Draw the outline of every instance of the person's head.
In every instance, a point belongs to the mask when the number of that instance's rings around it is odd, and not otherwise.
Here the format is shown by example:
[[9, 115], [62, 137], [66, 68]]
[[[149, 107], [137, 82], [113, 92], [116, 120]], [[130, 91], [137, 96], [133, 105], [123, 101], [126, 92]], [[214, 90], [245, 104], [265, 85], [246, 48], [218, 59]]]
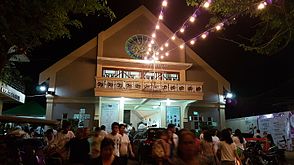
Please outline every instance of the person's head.
[[50, 140], [54, 137], [53, 129], [48, 129], [45, 133], [46, 137]]
[[231, 135], [232, 133], [232, 129], [231, 128], [227, 128], [227, 130], [228, 130]]
[[102, 159], [110, 159], [114, 152], [114, 148], [115, 150], [114, 146], [115, 144], [112, 139], [108, 138], [104, 138], [101, 143], [100, 148], [101, 155]]
[[178, 150], [178, 156], [181, 158], [185, 157], [186, 158], [191, 158], [196, 155], [197, 155], [197, 151], [196, 140], [195, 136], [191, 131], [187, 130], [180, 130], [179, 133]]
[[117, 134], [119, 131], [119, 123], [115, 122], [113, 122], [111, 126], [112, 132], [110, 133], [114, 134]]
[[83, 128], [83, 138], [88, 138], [90, 134], [90, 129], [88, 127], [84, 127], [86, 128]]
[[260, 134], [260, 130], [258, 129], [255, 131]]
[[167, 130], [163, 130], [165, 131], [161, 131], [159, 134], [159, 138], [167, 142], [169, 142], [167, 141], [171, 138], [170, 137]]
[[210, 131], [206, 131], [205, 133], [204, 131], [204, 137], [203, 135], [204, 140], [208, 142], [212, 142], [212, 136]]
[[101, 131], [101, 128], [100, 127], [96, 127], [94, 131], [94, 136], [97, 137], [98, 137]]
[[174, 124], [168, 124], [167, 130], [169, 130], [173, 133], [177, 132], [176, 131], [175, 126]]
[[124, 134], [125, 132], [125, 124], [119, 124], [119, 132], [120, 134]]
[[106, 129], [105, 125], [101, 125], [100, 129], [101, 127], [101, 131], [102, 130], [106, 131], [104, 130]]
[[243, 136], [240, 129], [236, 129], [235, 132], [234, 136], [237, 136], [240, 141], [241, 144], [245, 143], [244, 142]]
[[224, 141], [229, 144], [233, 143], [233, 141], [231, 137], [231, 133], [230, 133], [229, 129], [224, 129], [223, 131], [222, 129], [221, 136], [221, 140]]

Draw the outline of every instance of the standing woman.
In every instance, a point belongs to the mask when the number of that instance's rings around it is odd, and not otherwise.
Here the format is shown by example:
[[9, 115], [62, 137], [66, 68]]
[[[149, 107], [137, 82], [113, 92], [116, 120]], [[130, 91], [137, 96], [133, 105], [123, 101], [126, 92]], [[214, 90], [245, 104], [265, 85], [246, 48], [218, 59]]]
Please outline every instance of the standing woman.
[[228, 129], [224, 129], [221, 133], [221, 140], [219, 144], [219, 147], [218, 152], [220, 156], [221, 164], [222, 165], [235, 165], [235, 163], [236, 159], [241, 165], [241, 163], [240, 159], [237, 153], [237, 149], [236, 145], [233, 141], [231, 137], [231, 135]]
[[92, 159], [92, 161], [91, 165], [120, 165], [119, 159], [114, 153], [115, 148], [115, 144], [113, 140], [109, 138], [104, 138], [101, 143], [100, 150], [100, 156], [97, 158]]
[[119, 127], [119, 133], [122, 137], [121, 140], [120, 153], [121, 165], [127, 165], [128, 163], [128, 161], [129, 153], [131, 157], [134, 157], [134, 153], [133, 153], [131, 144], [129, 138], [127, 134], [125, 134], [125, 126], [124, 124], [120, 124]]
[[172, 160], [172, 164], [175, 165], [201, 165], [203, 164], [201, 158], [200, 160], [199, 152], [196, 142], [196, 138], [194, 134], [191, 131], [187, 130], [183, 130], [179, 131], [179, 138], [178, 145], [177, 156]]
[[245, 159], [244, 158], [243, 152], [245, 149], [245, 147], [246, 141], [241, 132], [240, 129], [236, 129], [235, 132], [234, 136], [232, 138], [234, 143], [236, 144], [237, 148], [237, 153], [241, 160]]

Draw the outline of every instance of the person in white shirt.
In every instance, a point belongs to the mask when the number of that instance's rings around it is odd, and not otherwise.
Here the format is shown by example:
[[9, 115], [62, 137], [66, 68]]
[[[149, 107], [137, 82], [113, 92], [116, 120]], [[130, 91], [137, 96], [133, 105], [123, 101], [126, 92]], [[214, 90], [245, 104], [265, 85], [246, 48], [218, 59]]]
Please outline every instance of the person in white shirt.
[[105, 130], [106, 129], [105, 125], [101, 125], [100, 130], [101, 128], [100, 134], [103, 138], [104, 137], [108, 134]]
[[118, 157], [120, 157], [120, 151], [119, 153], [120, 149], [122, 136], [119, 133], [119, 123], [115, 122], [113, 122], [111, 126], [112, 130], [112, 132], [106, 135], [106, 137], [112, 139], [115, 145], [114, 148], [114, 155]]
[[218, 130], [217, 129], [213, 129], [211, 130], [213, 145], [215, 154], [216, 152], [217, 154], [218, 146], [218, 145], [220, 141], [219, 137], [217, 136]]
[[172, 136], [173, 142], [175, 146], [176, 149], [178, 145], [178, 135], [174, 133], [176, 132], [175, 125], [173, 124], [168, 124], [167, 130], [172, 132], [173, 133]]
[[121, 165], [127, 165], [128, 163], [128, 161], [129, 153], [131, 157], [134, 157], [134, 153], [133, 153], [131, 144], [129, 138], [125, 132], [125, 126], [124, 124], [120, 124], [119, 127], [119, 133], [122, 137], [121, 140], [120, 153]]

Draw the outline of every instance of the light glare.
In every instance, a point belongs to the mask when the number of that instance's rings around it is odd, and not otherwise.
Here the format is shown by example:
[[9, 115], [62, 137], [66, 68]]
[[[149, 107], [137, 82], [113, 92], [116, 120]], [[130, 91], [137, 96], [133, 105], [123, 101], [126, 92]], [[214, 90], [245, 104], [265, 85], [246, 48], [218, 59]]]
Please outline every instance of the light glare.
[[195, 40], [194, 39], [190, 41], [190, 44], [193, 45], [195, 44]]
[[165, 43], [165, 47], [168, 47], [170, 45], [167, 43]]
[[191, 16], [189, 20], [192, 24], [195, 20], [195, 17], [193, 16]]
[[203, 6], [203, 7], [207, 9], [208, 7], [209, 9], [210, 3], [209, 2], [205, 2]]
[[181, 29], [180, 29], [181, 34], [182, 33], [186, 30], [182, 27]]
[[162, 6], [165, 7], [167, 6], [167, 1], [165, 0], [162, 2]]
[[171, 39], [174, 40], [175, 40], [175, 35], [173, 35]]

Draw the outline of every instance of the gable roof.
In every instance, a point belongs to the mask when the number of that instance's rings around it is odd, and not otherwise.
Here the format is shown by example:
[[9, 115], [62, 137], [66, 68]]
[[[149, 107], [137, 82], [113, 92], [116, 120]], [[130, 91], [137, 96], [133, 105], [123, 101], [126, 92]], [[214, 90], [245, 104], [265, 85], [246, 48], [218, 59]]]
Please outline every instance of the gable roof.
[[55, 75], [56, 72], [62, 69], [73, 62], [74, 61], [92, 49], [97, 46], [97, 37], [95, 37], [89, 41], [66, 56], [39, 74], [39, 84], [40, 84], [47, 80], [50, 76]]
[[[71, 63], [79, 57], [83, 55], [88, 51], [97, 45], [97, 41], [98, 42], [102, 42], [132, 22], [139, 17], [143, 15], [154, 24], [158, 23], [157, 22], [157, 17], [153, 16], [155, 15], [149, 11], [146, 7], [142, 5], [138, 8], [106, 30], [99, 33], [98, 37], [98, 41], [97, 40], [97, 37], [94, 38], [59, 61], [51, 66], [41, 73], [39, 79], [39, 83], [46, 81], [50, 76], [50, 75], [54, 74], [59, 70]], [[199, 56], [190, 48], [187, 45], [186, 49], [187, 53], [186, 54], [190, 56], [196, 62], [207, 71], [207, 73], [228, 89], [230, 88], [229, 82], [217, 72]], [[167, 26], [160, 22], [160, 30], [167, 36], [171, 36], [174, 34]], [[178, 37], [176, 40], [172, 41], [179, 45], [186, 42]], [[103, 49], [100, 43], [98, 46], [98, 56], [101, 56]], [[218, 87], [221, 88], [223, 87]]]

